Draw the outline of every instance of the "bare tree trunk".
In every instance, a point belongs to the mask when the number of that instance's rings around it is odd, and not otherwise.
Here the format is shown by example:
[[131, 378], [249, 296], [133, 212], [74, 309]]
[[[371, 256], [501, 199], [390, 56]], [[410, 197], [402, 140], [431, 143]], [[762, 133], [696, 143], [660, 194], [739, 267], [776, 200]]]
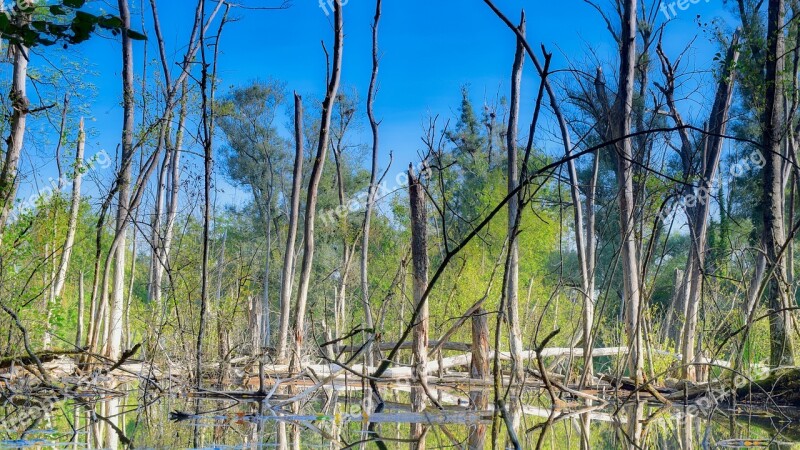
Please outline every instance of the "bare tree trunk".
[[[349, 225], [345, 222], [341, 225], [342, 231], [342, 252], [341, 267], [339, 271], [340, 277], [335, 296], [335, 333], [338, 337], [341, 331], [340, 326], [346, 326], [344, 322], [346, 315], [346, 294], [352, 259], [355, 251], [355, 241], [351, 246], [348, 242], [348, 231]], [[333, 151], [334, 160], [336, 169], [339, 206], [343, 212], [347, 209], [342, 165], [343, 163], [343, 140], [349, 121], [343, 118], [340, 124], [340, 130], [341, 134], [336, 141]]]
[[338, 1], [334, 1], [334, 7], [335, 37], [331, 77], [329, 81], [326, 96], [323, 105], [316, 158], [312, 169], [307, 196], [304, 229], [304, 250], [294, 323], [294, 353], [292, 357], [292, 365], [295, 370], [299, 369], [302, 347], [305, 331], [305, 320], [307, 300], [315, 248], [314, 231], [316, 216], [316, 207], [318, 199], [318, 190], [326, 157], [330, 132], [331, 118], [340, 83], [341, 75], [343, 42], [344, 36], [343, 27], [342, 4]]
[[78, 139], [75, 161], [70, 211], [68, 222], [67, 236], [61, 256], [59, 267], [54, 285], [54, 294], [55, 298], [60, 298], [63, 293], [67, 273], [75, 238], [80, 207], [81, 195], [81, 188], [85, 142], [84, 122], [82, 118], [80, 121]]
[[78, 314], [76, 332], [75, 347], [80, 349], [83, 345], [83, 332], [85, 325], [84, 321], [85, 311], [85, 302], [84, 279], [84, 274], [82, 270], [79, 275], [78, 298]]
[[596, 238], [595, 225], [596, 221], [595, 200], [599, 172], [600, 156], [596, 151], [594, 156], [591, 180], [586, 197], [585, 260], [587, 278], [586, 283], [584, 314], [584, 360], [589, 370], [585, 370], [581, 378], [581, 388], [593, 375], [593, 359], [591, 355], [594, 343], [592, 326], [594, 321], [594, 307], [596, 303]]
[[[53, 250], [51, 251], [50, 242], [45, 242], [44, 251], [42, 256], [42, 260], [51, 262], [51, 266], [49, 272], [42, 271], [42, 282], [44, 286], [49, 286], [48, 294], [43, 297], [43, 302], [42, 307], [45, 312], [45, 328], [42, 341], [42, 348], [49, 351], [52, 338], [51, 332], [52, 328], [52, 315], [55, 304], [54, 286], [53, 281], [55, 279], [57, 268], [54, 256], [56, 244], [55, 227], [52, 245]], [[53, 214], [53, 223], [56, 223], [57, 216], [55, 208], [52, 208]]]
[[162, 220], [164, 209], [166, 185], [172, 156], [172, 149], [167, 148], [165, 155], [160, 168], [157, 183], [156, 201], [152, 217], [150, 238], [151, 252], [150, 265], [148, 277], [148, 301], [156, 305], [160, 303], [160, 296], [161, 282], [156, 283], [156, 277], [164, 273], [159, 274], [159, 268], [162, 264], [161, 259], [161, 249], [163, 245]]
[[[414, 377], [421, 386], [412, 389], [411, 396], [412, 410], [416, 412], [424, 411], [427, 386], [427, 374], [429, 315], [427, 301], [420, 305], [428, 285], [427, 224], [427, 215], [425, 191], [410, 165], [409, 170], [409, 181], [412, 251], [413, 279], [413, 295], [415, 309], [420, 309], [413, 332], [412, 353], [413, 357], [412, 370]], [[412, 425], [412, 435], [419, 437], [424, 434], [419, 425]]]
[[758, 251], [756, 258], [756, 262], [747, 292], [746, 303], [744, 306], [745, 320], [745, 325], [741, 340], [735, 360], [734, 370], [738, 370], [742, 367], [744, 352], [744, 348], [749, 337], [751, 328], [754, 321], [762, 286], [766, 272], [767, 259], [765, 251]]
[[[133, 293], [135, 278], [135, 274], [137, 258], [136, 259], [138, 241], [137, 240], [137, 227], [133, 227], [132, 234], [132, 238], [130, 272], [131, 275], [128, 284], [125, 305], [124, 304], [123, 340], [123, 344], [126, 348], [130, 348], [131, 343], [130, 324], [130, 308], [133, 297]], [[138, 216], [138, 206], [134, 212], [134, 217]]]
[[470, 371], [471, 377], [476, 379], [485, 380], [490, 376], [489, 359], [489, 332], [486, 309], [479, 308], [471, 315], [472, 325], [472, 354], [470, 366]]
[[294, 277], [294, 261], [300, 202], [300, 191], [302, 187], [302, 177], [304, 153], [303, 130], [303, 111], [302, 98], [295, 92], [295, 155], [291, 201], [286, 247], [284, 254], [281, 282], [280, 305], [280, 324], [277, 353], [277, 359], [279, 363], [284, 363], [287, 358], [287, 353], [292, 286]]
[[[125, 293], [124, 285], [125, 273], [125, 261], [127, 246], [126, 234], [129, 217], [130, 195], [130, 185], [133, 151], [134, 113], [134, 97], [133, 52], [132, 39], [124, 31], [122, 35], [123, 83], [123, 96], [124, 118], [122, 136], [122, 154], [119, 181], [118, 202], [116, 232], [119, 236], [119, 241], [116, 247], [113, 286], [113, 302], [110, 306], [110, 320], [107, 325], [108, 337], [107, 356], [116, 359], [121, 355], [122, 334]], [[131, 17], [127, 0], [117, 0], [124, 29], [130, 29]]]
[[[221, 386], [226, 386], [230, 379], [229, 375], [230, 369], [229, 357], [230, 351], [228, 339], [229, 339], [229, 332], [228, 328], [223, 321], [221, 304], [222, 300], [222, 292], [226, 261], [226, 252], [227, 232], [224, 232], [222, 240], [219, 259], [217, 265], [217, 280], [215, 296], [216, 321], [218, 338], [218, 355], [220, 363], [220, 371], [218, 381]], [[256, 316], [257, 321], [254, 323], [250, 321], [250, 328], [252, 339], [252, 344], [255, 348], [259, 346], [259, 332], [261, 324], [261, 316], [260, 311]], [[257, 306], [259, 302], [254, 297], [250, 297], [248, 307], [253, 308]]]
[[[641, 288], [635, 229], [635, 210], [633, 186], [633, 162], [632, 142], [629, 137], [617, 144], [617, 173], [619, 188], [619, 204], [621, 243], [621, 254], [624, 290], [623, 298], [626, 311], [626, 327], [629, 345], [629, 359], [628, 363], [631, 377], [639, 384], [644, 382], [643, 371], [644, 361], [641, 316]], [[633, 101], [634, 78], [636, 55], [637, 17], [637, 0], [625, 0], [623, 5], [619, 81], [614, 128], [616, 137], [621, 138], [631, 133], [631, 117]]]
[[[470, 368], [470, 374], [472, 378], [483, 380], [488, 380], [490, 376], [489, 357], [489, 330], [486, 312], [483, 308], [479, 308], [472, 315], [472, 354]], [[471, 450], [483, 450], [485, 445], [487, 425], [479, 423], [471, 427], [468, 439], [467, 448]], [[476, 411], [482, 411], [488, 409], [489, 397], [489, 393], [485, 389], [481, 389], [470, 392], [470, 398]]]
[[[180, 76], [173, 84], [163, 38], [156, 4], [156, 0], [150, 0], [154, 29], [165, 80], [167, 101], [164, 116], [167, 121], [171, 118], [178, 89], [181, 89], [179, 119], [174, 148], [170, 148], [169, 135], [165, 133], [166, 139], [158, 144], [165, 143], [169, 156], [169, 188], [166, 192], [167, 196], [167, 219], [165, 228], [159, 239], [153, 241], [158, 243], [152, 263], [152, 278], [149, 292], [150, 298], [161, 312], [165, 311], [161, 301], [164, 270], [167, 266], [173, 233], [175, 217], [177, 213], [178, 199], [180, 180], [180, 155], [183, 139], [186, 116], [189, 65], [193, 63], [199, 45], [195, 41], [202, 24], [204, 11], [203, 4], [198, 2], [195, 12], [195, 18], [190, 38], [187, 52], [181, 64], [182, 68]], [[206, 27], [210, 25], [223, 3], [219, 2], [214, 10], [207, 20]], [[161, 217], [159, 213], [157, 216], [160, 224]], [[158, 233], [162, 231], [159, 226]], [[168, 126], [165, 130], [170, 131]]]
[[[510, 244], [509, 249], [510, 253], [506, 276], [507, 296], [506, 312], [510, 334], [509, 338], [512, 363], [512, 380], [522, 380], [524, 376], [524, 362], [522, 356], [523, 349], [521, 328], [519, 314], [519, 246], [515, 233], [518, 228], [519, 214], [519, 196], [515, 195], [508, 201], [508, 237]], [[511, 79], [511, 92], [509, 112], [509, 122], [507, 135], [508, 165], [507, 173], [508, 181], [508, 192], [511, 193], [516, 190], [519, 182], [518, 151], [517, 145], [521, 81], [525, 56], [523, 42], [518, 37]], [[524, 35], [525, 31], [525, 17], [523, 12], [518, 30]]]
[[696, 336], [700, 302], [702, 293], [703, 275], [706, 260], [708, 225], [713, 185], [717, 175], [724, 140], [721, 136], [726, 132], [728, 116], [732, 99], [735, 76], [734, 68], [739, 57], [738, 42], [738, 35], [734, 35], [725, 60], [722, 67], [723, 73], [720, 80], [709, 122], [709, 136], [704, 139], [707, 144], [705, 148], [703, 163], [704, 170], [696, 206], [687, 211], [687, 215], [690, 227], [691, 247], [686, 269], [688, 297], [686, 303], [684, 332], [682, 337], [683, 375], [687, 380], [695, 381], [695, 362]]
[[[591, 223], [592, 231], [584, 227], [583, 205], [579, 187], [580, 183], [574, 159], [569, 159], [567, 163], [570, 182], [570, 192], [573, 209], [573, 222], [576, 250], [580, 273], [581, 289], [580, 296], [583, 301], [583, 314], [582, 327], [584, 358], [585, 364], [581, 381], [594, 377], [592, 353], [593, 344], [592, 339], [592, 328], [594, 317], [594, 283], [593, 266], [590, 271], [589, 253], [592, 253], [592, 267], [593, 265], [593, 239], [588, 239], [588, 234], [593, 232], [594, 225], [593, 204], [588, 205], [592, 214]], [[556, 109], [565, 148], [565, 156], [570, 157], [573, 151], [566, 121], [559, 109]], [[597, 160], [593, 171], [592, 190], [596, 184]], [[591, 192], [587, 198], [593, 197], [595, 192]], [[551, 93], [551, 102], [556, 102]]]
[[152, 292], [152, 299], [159, 311], [163, 311], [162, 297], [164, 272], [169, 265], [169, 255], [173, 240], [175, 223], [177, 215], [180, 189], [180, 162], [184, 136], [184, 128], [186, 123], [188, 98], [187, 93], [187, 81], [183, 81], [181, 89], [182, 89], [178, 126], [176, 131], [174, 148], [170, 151], [169, 189], [167, 191], [167, 205], [166, 222], [160, 247], [157, 252], [156, 265], [154, 269]]
[[[6, 141], [8, 145], [0, 175], [0, 238], [1, 238], [14, 202], [18, 183], [17, 174], [29, 110], [29, 100], [27, 96], [26, 84], [28, 76], [29, 50], [21, 44], [10, 44], [9, 51], [13, 64], [12, 85], [9, 97], [13, 111], [10, 122], [10, 134]], [[13, 13], [15, 25], [25, 27], [30, 21], [30, 14], [22, 11], [20, 3], [25, 4], [21, 0], [17, 0]]]
[[[208, 72], [209, 65], [206, 57], [205, 48], [206, 30], [202, 31], [200, 37], [200, 47], [202, 64], [201, 83], [202, 111], [202, 134], [204, 154], [204, 190], [202, 259], [201, 276], [201, 305], [196, 346], [196, 360], [195, 381], [198, 388], [202, 386], [202, 347], [205, 330], [205, 323], [208, 310], [208, 297], [210, 245], [210, 230], [212, 210], [211, 205], [211, 190], [213, 166], [213, 141], [215, 121], [215, 91], [216, 84], [213, 80], [217, 74], [217, 66], [219, 51], [219, 44], [223, 28], [226, 23], [230, 5], [225, 3], [225, 13], [221, 21], [215, 39], [213, 59], [211, 63], [212, 74]], [[200, 5], [204, 16], [204, 4]]]
[[[85, 345], [89, 351], [94, 351], [96, 348], [98, 331], [100, 324], [101, 314], [98, 297], [94, 288], [90, 299], [89, 316], [89, 320], [86, 338]], [[93, 288], [97, 286], [97, 282], [93, 281]]]
[[[259, 354], [261, 349], [269, 347], [270, 343], [270, 301], [269, 303], [272, 246], [272, 203], [273, 189], [271, 184], [268, 199], [268, 204], [266, 205], [267, 239], [266, 258], [264, 272], [264, 284], [260, 308], [263, 322], [260, 322], [258, 330], [258, 340], [255, 344], [253, 350], [254, 355]], [[273, 171], [270, 164], [270, 173], [272, 178]]]
[[784, 94], [783, 85], [784, 53], [785, 49], [783, 28], [784, 24], [785, 5], [783, 0], [768, 0], [768, 14], [765, 111], [763, 118], [763, 147], [767, 153], [765, 157], [766, 163], [763, 169], [763, 183], [764, 196], [762, 202], [762, 208], [764, 215], [764, 230], [763, 239], [767, 260], [767, 272], [772, 274], [769, 280], [767, 303], [768, 310], [773, 313], [770, 317], [770, 364], [774, 367], [794, 364], [794, 351], [791, 312], [784, 310], [793, 304], [788, 297], [786, 288], [787, 278], [786, 260], [781, 253], [786, 238], [784, 226], [784, 199], [782, 173], [782, 153], [781, 142], [783, 134], [783, 111]]
[[[368, 93], [367, 106], [366, 106], [373, 139], [370, 181], [363, 228], [360, 268], [362, 297], [362, 305], [364, 312], [365, 326], [371, 330], [369, 336], [375, 336], [375, 325], [371, 310], [369, 298], [368, 263], [371, 220], [377, 189], [376, 183], [377, 179], [379, 147], [379, 124], [374, 115], [374, 103], [377, 86], [377, 79], [379, 67], [378, 42], [378, 28], [381, 15], [382, 0], [376, 0], [376, 7], [372, 31], [372, 71]], [[373, 352], [368, 348], [365, 352], [366, 363], [369, 367], [373, 365]]]
[[[153, 304], [158, 305], [160, 301], [161, 279], [156, 284], [156, 278], [161, 276], [163, 272], [159, 273], [159, 269], [162, 265], [161, 256], [161, 249], [163, 245], [162, 220], [165, 204], [165, 192], [167, 188], [167, 180], [169, 173], [169, 167], [171, 162], [173, 150], [168, 145], [159, 171], [159, 175], [157, 180], [155, 204], [151, 222], [151, 230], [150, 237], [151, 253], [148, 284], [148, 300]], [[168, 128], [165, 132], [166, 137], [170, 134], [168, 124], [171, 117], [162, 126]]]

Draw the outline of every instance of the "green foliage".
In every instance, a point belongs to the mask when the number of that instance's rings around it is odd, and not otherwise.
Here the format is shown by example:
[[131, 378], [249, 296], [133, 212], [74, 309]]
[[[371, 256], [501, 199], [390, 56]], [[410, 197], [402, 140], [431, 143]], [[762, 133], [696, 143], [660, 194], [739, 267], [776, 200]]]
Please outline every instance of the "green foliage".
[[58, 43], [69, 44], [78, 44], [87, 40], [98, 30], [107, 30], [116, 35], [125, 32], [130, 39], [145, 40], [146, 36], [139, 32], [125, 28], [123, 22], [119, 17], [108, 14], [97, 14], [81, 9], [86, 5], [86, 0], [66, 0], [53, 4], [43, 4], [26, 0], [17, 0], [13, 10], [0, 13], [0, 35], [3, 39], [15, 44], [20, 44], [27, 47], [50, 46]]

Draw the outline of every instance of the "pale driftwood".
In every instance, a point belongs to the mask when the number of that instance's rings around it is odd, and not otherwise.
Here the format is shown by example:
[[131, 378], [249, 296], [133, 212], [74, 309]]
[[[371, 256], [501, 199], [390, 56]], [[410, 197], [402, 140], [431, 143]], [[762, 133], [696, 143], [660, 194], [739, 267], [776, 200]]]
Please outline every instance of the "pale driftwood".
[[[429, 340], [428, 345], [428, 349], [439, 348], [445, 350], [469, 352], [471, 348], [470, 344], [455, 342], [443, 342], [439, 340]], [[377, 346], [381, 351], [387, 351], [392, 349], [396, 346], [396, 342], [385, 342]], [[353, 352], [357, 351], [362, 347], [359, 345], [352, 346], [343, 346], [338, 350], [342, 352]], [[397, 348], [402, 349], [412, 349], [412, 342], [404, 342]], [[372, 348], [376, 347], [374, 344]]]
[[[435, 373], [441, 370], [470, 366], [472, 354], [468, 352], [464, 354], [443, 358], [439, 361], [431, 361], [426, 364], [426, 373]], [[391, 379], [415, 379], [412, 367], [393, 367], [385, 371], [380, 378]], [[322, 376], [328, 376], [334, 373], [340, 373], [344, 371], [344, 367], [335, 364], [312, 364], [303, 366]], [[542, 357], [564, 356], [572, 352], [573, 356], [583, 357], [583, 350], [579, 348], [546, 348], [541, 351]], [[628, 347], [611, 347], [609, 348], [600, 348], [592, 350], [592, 357], [625, 355]], [[290, 365], [280, 364], [282, 365], [264, 365], [265, 374], [285, 374], [290, 372]], [[348, 367], [351, 371], [359, 373], [371, 373], [376, 369], [372, 367], [366, 367], [362, 364], [358, 364]], [[524, 351], [522, 355], [524, 360], [535, 358], [535, 351]], [[507, 352], [501, 352], [499, 356], [501, 360], [511, 360], [511, 355]], [[494, 351], [489, 351], [489, 359], [494, 358]]]

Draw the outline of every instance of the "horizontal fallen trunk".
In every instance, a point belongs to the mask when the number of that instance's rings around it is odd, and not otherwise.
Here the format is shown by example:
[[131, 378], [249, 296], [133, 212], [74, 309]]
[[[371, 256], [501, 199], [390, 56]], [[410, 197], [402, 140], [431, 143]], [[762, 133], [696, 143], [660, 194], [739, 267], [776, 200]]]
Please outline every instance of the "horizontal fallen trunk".
[[[428, 344], [428, 348], [434, 348], [441, 345], [442, 350], [460, 351], [467, 352], [471, 351], [471, 345], [466, 343], [450, 342], [443, 342], [435, 340], [430, 340]], [[381, 351], [389, 351], [396, 347], [396, 343], [390, 342], [385, 342], [378, 346]], [[359, 350], [362, 346], [344, 346], [338, 349], [340, 352], [354, 352]], [[397, 348], [402, 349], [412, 349], [412, 342], [404, 342]], [[373, 349], [377, 346], [373, 345]]]
[[[40, 353], [35, 355], [41, 363], [51, 362], [65, 356], [77, 355], [85, 353], [83, 350], [68, 350], [66, 351], [51, 351]], [[20, 355], [16, 356], [5, 357], [0, 359], [0, 369], [6, 369], [18, 364], [27, 365], [35, 364], [35, 358], [29, 355]]]
[[[355, 372], [361, 374], [373, 373], [376, 368], [359, 364], [349, 366], [347, 371], [342, 365], [334, 364], [312, 364], [304, 367], [323, 377], [329, 376], [334, 373], [342, 373], [343, 377], [345, 372]], [[426, 367], [429, 374], [452, 368], [470, 366], [472, 353], [459, 354], [436, 361], [429, 361]], [[412, 367], [393, 367], [385, 371], [381, 378], [392, 379], [413, 379]], [[542, 350], [541, 355], [545, 357], [563, 356], [571, 353], [576, 357], [583, 357], [583, 349], [577, 348], [547, 348]], [[592, 352], [592, 357], [624, 355], [627, 351], [627, 347], [596, 348]], [[266, 374], [288, 374], [291, 369], [289, 365], [274, 365], [263, 367]], [[536, 351], [523, 351], [522, 355], [523, 361], [536, 358]], [[507, 361], [512, 358], [509, 352], [500, 352], [499, 359]], [[494, 351], [490, 351], [489, 358], [494, 358]]]
[[765, 379], [752, 382], [744, 386], [740, 387], [736, 390], [736, 400], [751, 403], [763, 403], [766, 407], [775, 406], [789, 406], [796, 407], [800, 406], [800, 368], [794, 367], [773, 370]]

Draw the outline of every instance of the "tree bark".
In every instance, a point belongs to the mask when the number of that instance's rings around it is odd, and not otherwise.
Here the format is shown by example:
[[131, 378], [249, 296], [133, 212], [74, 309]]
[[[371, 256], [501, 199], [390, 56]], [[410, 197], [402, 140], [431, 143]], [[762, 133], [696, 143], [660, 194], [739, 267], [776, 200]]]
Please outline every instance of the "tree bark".
[[302, 186], [304, 152], [303, 131], [303, 111], [302, 98], [296, 93], [294, 94], [295, 106], [295, 156], [291, 197], [291, 209], [289, 220], [286, 247], [284, 254], [280, 296], [280, 323], [277, 353], [277, 359], [279, 363], [286, 363], [288, 341], [292, 286], [294, 277], [294, 261], [300, 202], [300, 193]]
[[76, 330], [75, 347], [80, 349], [83, 345], [83, 332], [85, 325], [84, 321], [85, 311], [85, 302], [84, 279], [84, 274], [82, 270], [79, 275], [78, 298], [78, 314]]
[[[411, 228], [411, 239], [413, 278], [413, 295], [415, 309], [420, 309], [413, 332], [412, 359], [412, 370], [415, 379], [421, 386], [412, 389], [411, 396], [412, 410], [416, 412], [424, 412], [427, 386], [427, 376], [429, 320], [429, 314], [427, 301], [422, 304], [424, 294], [428, 286], [427, 223], [427, 216], [425, 192], [419, 180], [414, 173], [413, 167], [409, 166], [409, 181]], [[419, 437], [425, 435], [420, 427], [412, 425], [412, 435]]]
[[333, 1], [335, 34], [332, 71], [323, 105], [316, 158], [312, 170], [308, 189], [305, 216], [304, 231], [304, 252], [302, 260], [301, 275], [294, 321], [294, 353], [292, 357], [292, 365], [295, 370], [299, 369], [302, 347], [305, 331], [305, 319], [307, 302], [315, 248], [314, 232], [316, 216], [316, 207], [318, 199], [318, 190], [327, 153], [333, 107], [339, 88], [341, 77], [343, 42], [344, 37], [342, 7], [341, 2]]
[[[379, 147], [379, 123], [374, 116], [374, 103], [377, 87], [377, 79], [379, 67], [378, 44], [378, 28], [381, 14], [382, 0], [376, 0], [376, 8], [372, 30], [372, 72], [368, 91], [367, 112], [373, 139], [371, 164], [370, 181], [363, 228], [360, 268], [362, 297], [362, 307], [364, 311], [365, 326], [371, 330], [369, 336], [375, 336], [375, 325], [371, 310], [369, 296], [368, 263], [371, 220], [377, 189], [376, 183], [377, 179]], [[369, 347], [365, 353], [366, 363], [369, 367], [373, 365], [373, 353]]]
[[[619, 191], [618, 197], [621, 241], [621, 254], [623, 277], [623, 301], [625, 305], [625, 317], [629, 348], [628, 364], [631, 378], [638, 384], [644, 383], [643, 368], [644, 364], [642, 326], [640, 317], [642, 308], [641, 297], [640, 272], [637, 251], [637, 239], [635, 233], [635, 210], [633, 186], [633, 162], [632, 140], [628, 137], [616, 144], [617, 156], [616, 160]], [[615, 131], [616, 138], [621, 138], [630, 134], [632, 127], [631, 122], [636, 54], [637, 18], [637, 0], [625, 0], [623, 5], [619, 79], [615, 118], [612, 127]]]
[[[213, 47], [214, 51], [210, 64], [206, 55], [206, 29], [202, 30], [200, 35], [201, 71], [200, 85], [202, 106], [202, 118], [201, 133], [204, 161], [203, 194], [203, 217], [201, 273], [201, 291], [199, 321], [196, 345], [196, 357], [195, 382], [198, 389], [201, 387], [203, 379], [203, 344], [205, 332], [205, 324], [209, 308], [209, 284], [211, 217], [213, 213], [211, 203], [211, 191], [213, 168], [213, 141], [215, 127], [216, 85], [217, 67], [219, 52], [219, 45], [223, 29], [226, 23], [230, 5], [225, 3], [225, 12], [217, 30]], [[204, 17], [204, 3], [200, 2], [201, 11]]]
[[[132, 39], [123, 30], [122, 37], [122, 49], [123, 105], [124, 111], [123, 118], [121, 172], [119, 178], [118, 205], [117, 213], [116, 232], [119, 237], [119, 241], [116, 248], [113, 284], [113, 302], [110, 306], [110, 320], [107, 325], [108, 339], [106, 355], [113, 359], [117, 358], [121, 355], [122, 333], [125, 292], [124, 288], [125, 270], [125, 260], [127, 248], [127, 241], [126, 236], [129, 219], [130, 193], [130, 185], [133, 151], [134, 113], [134, 97], [133, 52]], [[131, 17], [127, 0], [119, 0], [120, 17], [125, 31], [130, 29]]]
[[54, 288], [54, 295], [56, 299], [61, 297], [63, 293], [68, 268], [74, 244], [80, 207], [81, 195], [81, 188], [85, 142], [84, 122], [82, 118], [80, 122], [74, 169], [70, 211], [68, 222], [67, 236], [61, 256]]
[[691, 245], [689, 258], [687, 262], [685, 286], [687, 295], [681, 350], [683, 358], [683, 377], [693, 382], [696, 378], [695, 356], [697, 327], [707, 249], [708, 229], [712, 191], [717, 174], [724, 140], [721, 136], [725, 134], [727, 127], [728, 115], [731, 106], [735, 76], [734, 68], [738, 60], [738, 35], [734, 35], [722, 67], [722, 74], [709, 120], [709, 135], [703, 140], [707, 143], [702, 164], [704, 168], [695, 206], [687, 211], [690, 233]]
[[[488, 380], [490, 376], [489, 331], [488, 323], [485, 309], [479, 308], [471, 315], [472, 323], [472, 354], [470, 362], [470, 374], [473, 379]], [[470, 430], [467, 444], [467, 448], [471, 450], [480, 450], [484, 449], [487, 427], [485, 424], [475, 424]], [[482, 411], [487, 409], [489, 400], [489, 392], [481, 388], [481, 390], [470, 391], [470, 398], [476, 411]]]
[[[17, 173], [26, 127], [26, 122], [29, 111], [29, 103], [26, 86], [28, 75], [29, 49], [21, 44], [10, 44], [9, 50], [13, 63], [12, 84], [9, 99], [13, 109], [10, 122], [10, 134], [6, 141], [7, 149], [0, 174], [0, 238], [1, 238], [13, 206], [18, 184]], [[18, 0], [13, 12], [16, 25], [25, 26], [31, 19], [30, 14], [23, 12], [19, 5], [22, 0]]]
[[770, 316], [770, 364], [774, 367], [794, 364], [794, 347], [792, 339], [792, 327], [791, 312], [784, 309], [793, 305], [788, 296], [786, 260], [780, 251], [786, 240], [784, 225], [784, 200], [782, 170], [782, 147], [784, 110], [783, 105], [784, 99], [783, 80], [785, 44], [783, 30], [785, 9], [784, 0], [769, 0], [768, 6], [765, 110], [762, 122], [762, 139], [766, 163], [763, 169], [763, 191], [762, 208], [764, 216], [763, 240], [767, 261], [767, 273], [773, 273], [768, 281], [767, 306]]
[[[267, 243], [264, 273], [264, 284], [260, 306], [262, 321], [257, 331], [257, 342], [254, 342], [253, 355], [259, 354], [262, 348], [267, 348], [270, 344], [270, 283], [271, 265], [272, 243], [272, 219], [272, 203], [273, 189], [271, 185], [266, 208], [267, 234], [266, 232]], [[272, 179], [274, 173], [270, 164], [270, 175]]]
[[[519, 245], [516, 236], [516, 232], [520, 218], [519, 203], [519, 195], [515, 195], [508, 201], [508, 228], [509, 250], [510, 254], [506, 276], [507, 297], [506, 312], [510, 334], [509, 339], [512, 358], [512, 372], [514, 380], [522, 380], [524, 376], [524, 362], [521, 355], [523, 350], [522, 337], [519, 313]], [[508, 166], [507, 170], [508, 184], [508, 192], [512, 193], [517, 187], [519, 183], [519, 169], [517, 145], [521, 83], [525, 54], [525, 50], [521, 39], [517, 37], [517, 43], [511, 78], [511, 91], [509, 111], [509, 122], [507, 136]], [[525, 33], [525, 17], [523, 12], [519, 27], [521, 35]]]

